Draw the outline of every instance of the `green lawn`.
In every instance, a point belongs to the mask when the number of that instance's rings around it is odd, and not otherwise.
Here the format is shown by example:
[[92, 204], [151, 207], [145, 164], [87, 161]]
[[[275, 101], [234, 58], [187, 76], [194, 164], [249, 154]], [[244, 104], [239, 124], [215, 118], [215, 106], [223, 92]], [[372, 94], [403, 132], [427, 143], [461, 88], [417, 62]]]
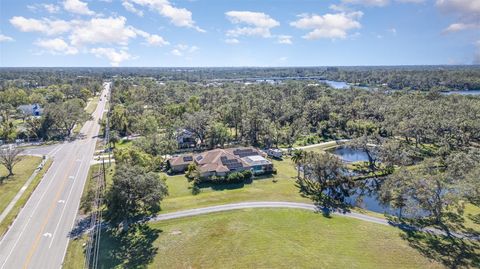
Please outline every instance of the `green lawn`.
[[466, 204], [465, 209], [464, 216], [465, 222], [464, 224], [466, 228], [469, 228], [474, 230], [480, 232], [480, 207], [470, 204]]
[[133, 141], [131, 140], [123, 139], [115, 145], [115, 149], [122, 149], [131, 147], [133, 145]]
[[50, 158], [45, 164], [43, 168], [36, 176], [32, 181], [23, 194], [17, 202], [10, 212], [0, 224], [0, 237], [6, 232], [9, 226], [13, 221], [28, 200], [30, 196], [36, 188], [41, 181], [41, 180], [50, 167], [53, 161]]
[[137, 230], [133, 236], [112, 237], [108, 232], [102, 233], [99, 268], [142, 268], [146, 265], [150, 268], [323, 268], [442, 268], [442, 266], [425, 258], [400, 237], [399, 230], [394, 228], [343, 217], [326, 218], [313, 212], [291, 209], [252, 209], [226, 212], [154, 223], [141, 230]]
[[[277, 175], [273, 175], [268, 177], [261, 177], [248, 184], [223, 184], [201, 188], [201, 193], [197, 195], [192, 195], [191, 185], [183, 174], [168, 177], [167, 182], [169, 190], [169, 195], [162, 203], [162, 212], [169, 212], [192, 208], [246, 201], [286, 201], [309, 202], [309, 200], [300, 196], [298, 190], [295, 186], [295, 178], [297, 173], [290, 159], [286, 159], [282, 161], [273, 160], [274, 165], [277, 169]], [[273, 179], [277, 180], [274, 183]]]
[[93, 97], [87, 105], [85, 109], [88, 114], [92, 114], [95, 110], [98, 104], [100, 96], [96, 96], [94, 97]]
[[[102, 164], [97, 164], [90, 166], [89, 172], [87, 176], [87, 180], [84, 187], [82, 194], [80, 206], [80, 213], [84, 215], [90, 213], [91, 209], [90, 210], [91, 203], [93, 200], [94, 190], [95, 192], [96, 182], [97, 178], [92, 177], [93, 174], [98, 175], [102, 168]], [[112, 163], [109, 168], [107, 161], [105, 164], [106, 174], [106, 184], [108, 188], [112, 183], [112, 178], [114, 173], [115, 163]]]
[[85, 253], [84, 249], [87, 242], [87, 235], [82, 235], [84, 236], [74, 239], [70, 239], [62, 268], [67, 269], [73, 269], [84, 268], [85, 257]]
[[[24, 156], [23, 159], [13, 168], [14, 175], [4, 180], [3, 184], [0, 184], [0, 212], [4, 212], [3, 211], [18, 192], [40, 163], [42, 159], [41, 157], [28, 156]], [[4, 177], [8, 175], [8, 171], [2, 166], [0, 166], [0, 177]]]

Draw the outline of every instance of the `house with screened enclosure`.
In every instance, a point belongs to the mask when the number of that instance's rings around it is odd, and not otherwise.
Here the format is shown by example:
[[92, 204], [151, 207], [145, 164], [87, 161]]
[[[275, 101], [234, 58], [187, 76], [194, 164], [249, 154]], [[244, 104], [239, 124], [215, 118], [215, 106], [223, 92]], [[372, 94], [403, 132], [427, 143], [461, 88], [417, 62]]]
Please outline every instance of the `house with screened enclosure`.
[[254, 147], [236, 147], [238, 148], [216, 149], [196, 154], [187, 154], [174, 157], [168, 160], [169, 165], [171, 170], [176, 173], [183, 172], [187, 169], [188, 165], [192, 163], [196, 164], [202, 178], [206, 178], [214, 176], [223, 177], [233, 172], [241, 172], [246, 170], [250, 170], [255, 175], [267, 174], [273, 171], [273, 163], [267, 159], [266, 153]]

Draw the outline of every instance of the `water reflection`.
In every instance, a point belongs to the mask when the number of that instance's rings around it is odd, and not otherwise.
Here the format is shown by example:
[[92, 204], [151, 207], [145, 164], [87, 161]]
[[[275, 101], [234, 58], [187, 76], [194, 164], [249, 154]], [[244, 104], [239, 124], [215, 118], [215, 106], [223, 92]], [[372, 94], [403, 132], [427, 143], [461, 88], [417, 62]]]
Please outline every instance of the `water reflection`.
[[368, 161], [369, 159], [367, 153], [364, 151], [359, 149], [355, 149], [347, 147], [338, 147], [334, 149], [330, 152], [338, 156], [345, 162], [351, 162]]
[[447, 95], [451, 95], [455, 94], [462, 95], [480, 95], [480, 90], [461, 90], [457, 91], [454, 91], [442, 92], [442, 94]]
[[[425, 212], [418, 211], [414, 212], [403, 210], [395, 209], [382, 202], [379, 196], [379, 192], [383, 179], [381, 178], [372, 178], [364, 180], [357, 181], [352, 195], [347, 199], [347, 203], [360, 208], [379, 213], [384, 214], [399, 216], [400, 214], [405, 217], [414, 217], [425, 216]], [[355, 149], [347, 147], [338, 147], [330, 151], [330, 152], [340, 157], [345, 162], [353, 162], [368, 161], [368, 156], [365, 151], [359, 149]], [[415, 201], [406, 201], [407, 204], [411, 204]], [[414, 206], [407, 206], [407, 208], [418, 208]]]

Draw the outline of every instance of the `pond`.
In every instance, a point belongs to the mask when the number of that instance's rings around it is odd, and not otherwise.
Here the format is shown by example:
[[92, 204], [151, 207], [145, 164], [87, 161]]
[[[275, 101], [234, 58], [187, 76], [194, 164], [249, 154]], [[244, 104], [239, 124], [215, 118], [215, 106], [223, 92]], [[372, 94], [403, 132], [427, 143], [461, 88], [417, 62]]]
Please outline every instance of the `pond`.
[[337, 148], [331, 150], [330, 152], [336, 155], [341, 158], [344, 162], [350, 162], [369, 161], [368, 156], [366, 152], [362, 150], [350, 148], [348, 147], [335, 147]]
[[[379, 199], [378, 194], [378, 189], [383, 179], [365, 179], [367, 180], [360, 181], [356, 183], [356, 187], [353, 194], [347, 199], [347, 203], [357, 207], [378, 213], [399, 216], [400, 211], [382, 203]], [[330, 152], [340, 157], [343, 161], [348, 163], [362, 161], [368, 161], [368, 154], [363, 150], [346, 147], [337, 147], [337, 148], [330, 150]], [[401, 215], [411, 217], [424, 216], [425, 212], [407, 212], [403, 211]]]
[[[355, 183], [358, 185], [355, 189], [353, 194], [346, 200], [350, 205], [354, 206], [374, 212], [384, 214], [399, 216], [401, 210], [392, 208], [388, 205], [383, 204], [379, 199], [378, 194], [378, 188], [381, 183], [381, 179], [368, 179]], [[414, 212], [410, 212], [405, 210], [402, 212], [402, 216], [415, 218], [428, 215], [427, 213], [418, 209]], [[406, 201], [407, 204], [414, 204], [414, 201]], [[414, 206], [410, 205], [409, 208], [418, 208], [418, 206]]]

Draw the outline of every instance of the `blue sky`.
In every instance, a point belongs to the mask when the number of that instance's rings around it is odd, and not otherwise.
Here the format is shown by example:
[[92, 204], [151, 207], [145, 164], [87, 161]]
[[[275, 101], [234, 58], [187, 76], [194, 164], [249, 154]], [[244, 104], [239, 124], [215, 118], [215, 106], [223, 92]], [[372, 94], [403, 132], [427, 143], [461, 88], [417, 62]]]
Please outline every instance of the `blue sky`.
[[480, 64], [480, 0], [240, 0], [56, 0], [52, 1], [2, 0], [0, 4], [0, 66], [306, 66], [365, 65]]

